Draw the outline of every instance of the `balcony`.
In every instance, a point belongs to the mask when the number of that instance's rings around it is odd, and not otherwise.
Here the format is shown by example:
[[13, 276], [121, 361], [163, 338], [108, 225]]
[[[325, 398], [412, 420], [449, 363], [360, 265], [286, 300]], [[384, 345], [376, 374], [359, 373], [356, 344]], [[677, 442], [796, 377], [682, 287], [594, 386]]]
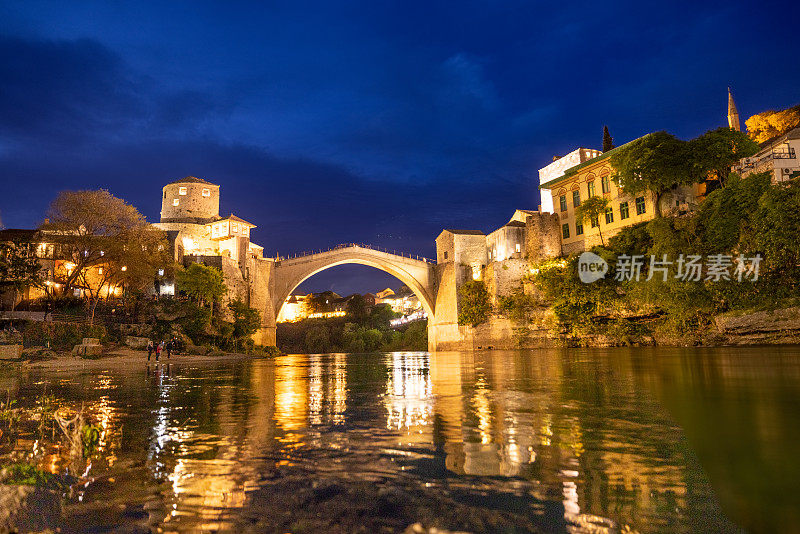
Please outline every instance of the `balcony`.
[[734, 169], [740, 172], [765, 167], [770, 161], [778, 159], [782, 160], [789, 159], [796, 159], [796, 153], [795, 149], [790, 147], [791, 148], [780, 150], [774, 150], [769, 153], [757, 158], [747, 158], [742, 162], [734, 166]]

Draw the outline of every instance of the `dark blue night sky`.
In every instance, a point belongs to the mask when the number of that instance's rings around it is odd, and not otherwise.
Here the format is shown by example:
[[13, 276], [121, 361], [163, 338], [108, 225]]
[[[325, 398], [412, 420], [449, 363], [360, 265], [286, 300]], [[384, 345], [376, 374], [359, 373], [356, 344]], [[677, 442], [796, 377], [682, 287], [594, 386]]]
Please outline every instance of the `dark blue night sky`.
[[[537, 169], [578, 146], [600, 148], [604, 123], [619, 144], [661, 128], [687, 139], [726, 123], [726, 86], [732, 86], [742, 119], [766, 109], [786, 107], [800, 102], [800, 47], [793, 28], [800, 19], [800, 2], [765, 3], [747, 2], [378, 2], [262, 3], [138, 2], [122, 7], [116, 2], [28, 2], [0, 2], [0, 216], [5, 227], [33, 227], [40, 222], [51, 199], [62, 189], [105, 188], [135, 205], [152, 221], [158, 221], [161, 186], [178, 177], [194, 174], [222, 185], [222, 213], [233, 212], [259, 226], [252, 236], [271, 255], [358, 241], [432, 256], [435, 238], [445, 226], [491, 230], [506, 222], [516, 208], [537, 209]], [[397, 282], [365, 267], [339, 267], [318, 275], [303, 286], [310, 290], [373, 291]]]

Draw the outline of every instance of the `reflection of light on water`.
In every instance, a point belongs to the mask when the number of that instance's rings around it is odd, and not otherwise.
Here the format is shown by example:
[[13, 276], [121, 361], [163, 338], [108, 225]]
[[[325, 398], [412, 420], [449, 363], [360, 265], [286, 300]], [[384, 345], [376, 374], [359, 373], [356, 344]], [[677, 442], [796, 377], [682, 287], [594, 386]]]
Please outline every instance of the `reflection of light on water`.
[[475, 384], [476, 388], [475, 394], [473, 397], [473, 405], [478, 417], [478, 428], [481, 438], [481, 443], [487, 444], [492, 442], [491, 432], [492, 414], [489, 397], [489, 392], [485, 378], [481, 377]]
[[427, 361], [423, 355], [406, 353], [394, 353], [392, 357], [391, 368], [387, 382], [384, 402], [387, 412], [387, 428], [397, 430], [429, 425], [432, 418], [432, 383], [427, 368]]
[[347, 389], [346, 366], [346, 355], [342, 354], [335, 354], [334, 359], [333, 412], [333, 422], [336, 424], [344, 423], [345, 418], [344, 414], [346, 410]]
[[230, 475], [238, 470], [239, 465], [237, 461], [215, 459], [209, 460], [178, 459], [172, 473], [168, 476], [175, 496], [180, 503], [180, 509], [174, 503], [172, 512], [164, 518], [165, 523], [180, 515], [196, 515], [207, 522], [200, 526], [201, 531], [214, 530], [231, 526], [219, 522], [224, 519], [225, 509], [240, 507], [245, 503], [245, 487]]
[[308, 403], [309, 417], [309, 423], [313, 425], [322, 424], [323, 387], [322, 380], [322, 367], [320, 355], [309, 355], [309, 399]]
[[275, 379], [275, 417], [278, 424], [286, 431], [291, 431], [303, 428], [306, 424], [307, 392], [304, 377], [305, 372], [301, 364], [301, 355], [288, 355], [276, 358]]

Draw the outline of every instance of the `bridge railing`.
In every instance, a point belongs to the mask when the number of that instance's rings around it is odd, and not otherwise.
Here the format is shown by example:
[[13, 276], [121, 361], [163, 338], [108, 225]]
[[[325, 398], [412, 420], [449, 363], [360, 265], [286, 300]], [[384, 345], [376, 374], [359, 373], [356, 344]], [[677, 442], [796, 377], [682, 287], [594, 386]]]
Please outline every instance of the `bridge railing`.
[[284, 256], [279, 255], [275, 257], [275, 261], [280, 261], [311, 256], [346, 248], [357, 247], [387, 253], [432, 264], [436, 264], [436, 261], [422, 256], [370, 245], [359, 243], [344, 243], [326, 249], [322, 249], [306, 251]]

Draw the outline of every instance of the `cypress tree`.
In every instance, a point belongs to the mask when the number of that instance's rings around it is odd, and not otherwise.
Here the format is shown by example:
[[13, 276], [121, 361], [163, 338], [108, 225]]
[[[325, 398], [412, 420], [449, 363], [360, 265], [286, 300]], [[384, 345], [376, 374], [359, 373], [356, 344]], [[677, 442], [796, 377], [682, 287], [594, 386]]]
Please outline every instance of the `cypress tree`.
[[604, 126], [603, 131], [603, 137], [602, 152], [606, 152], [614, 148], [613, 139], [610, 135], [609, 131], [607, 126]]

